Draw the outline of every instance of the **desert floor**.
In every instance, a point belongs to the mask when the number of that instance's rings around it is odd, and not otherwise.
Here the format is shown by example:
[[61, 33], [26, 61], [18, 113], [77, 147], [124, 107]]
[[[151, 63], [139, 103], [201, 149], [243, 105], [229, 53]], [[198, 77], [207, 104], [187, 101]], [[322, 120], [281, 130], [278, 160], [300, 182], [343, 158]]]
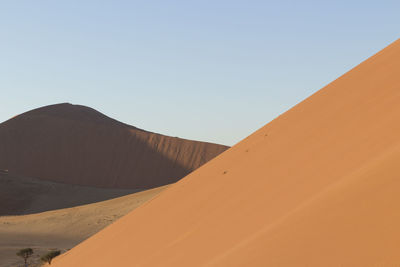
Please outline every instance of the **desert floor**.
[[[22, 266], [23, 261], [14, 254], [21, 248], [30, 247], [34, 249], [34, 254], [32, 258], [32, 263], [34, 267], [39, 261], [40, 255], [51, 249], [57, 249], [66, 251], [105, 227], [132, 210], [136, 208], [157, 195], [168, 186], [156, 188], [116, 198], [95, 203], [33, 214], [10, 216], [0, 216], [0, 267], [9, 267]], [[98, 189], [104, 195], [104, 189]]]

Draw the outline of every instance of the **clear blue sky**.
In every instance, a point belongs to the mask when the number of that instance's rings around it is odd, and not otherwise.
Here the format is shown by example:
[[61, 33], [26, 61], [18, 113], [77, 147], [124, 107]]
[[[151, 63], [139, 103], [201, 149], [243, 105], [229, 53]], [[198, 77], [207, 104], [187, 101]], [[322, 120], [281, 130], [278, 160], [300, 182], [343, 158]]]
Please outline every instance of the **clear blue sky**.
[[148, 130], [179, 137], [233, 145], [286, 110], [398, 38], [400, 30], [400, 1], [281, 1], [223, 0], [201, 1], [67, 0], [5, 0], [0, 2], [0, 122], [35, 107], [62, 102], [87, 105], [121, 121]]

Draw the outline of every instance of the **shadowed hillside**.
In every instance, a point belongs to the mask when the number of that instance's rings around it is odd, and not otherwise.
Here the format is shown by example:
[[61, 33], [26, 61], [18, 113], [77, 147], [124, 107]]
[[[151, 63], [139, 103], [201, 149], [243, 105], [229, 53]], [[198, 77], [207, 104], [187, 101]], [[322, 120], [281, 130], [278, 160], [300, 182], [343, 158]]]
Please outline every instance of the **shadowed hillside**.
[[87, 204], [107, 200], [133, 193], [137, 190], [128, 189], [99, 188], [67, 184], [54, 182], [33, 178], [16, 176], [9, 173], [5, 174], [0, 174], [0, 216], [9, 215], [15, 215], [30, 214], [52, 210], [72, 207]]
[[71, 184], [101, 187], [116, 188], [147, 189], [175, 182], [228, 148], [225, 146], [170, 137], [145, 131], [122, 123], [112, 119], [90, 108], [84, 106], [68, 104], [57, 104], [36, 109], [22, 114], [0, 124], [0, 169], [6, 169], [13, 173], [20, 175]]

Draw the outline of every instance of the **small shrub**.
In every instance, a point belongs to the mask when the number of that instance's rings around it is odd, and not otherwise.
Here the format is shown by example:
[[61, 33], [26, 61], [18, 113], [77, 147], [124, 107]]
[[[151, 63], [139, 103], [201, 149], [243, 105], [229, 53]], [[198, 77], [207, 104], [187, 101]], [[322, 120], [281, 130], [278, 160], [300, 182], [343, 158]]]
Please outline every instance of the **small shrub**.
[[32, 256], [33, 252], [33, 249], [31, 248], [25, 248], [20, 250], [15, 254], [18, 256], [23, 258], [24, 260], [25, 267], [29, 266], [27, 265], [27, 261], [30, 256]]
[[47, 262], [50, 266], [51, 264], [52, 259], [61, 254], [61, 251], [59, 250], [53, 250], [49, 252], [41, 257], [41, 261], [43, 262]]

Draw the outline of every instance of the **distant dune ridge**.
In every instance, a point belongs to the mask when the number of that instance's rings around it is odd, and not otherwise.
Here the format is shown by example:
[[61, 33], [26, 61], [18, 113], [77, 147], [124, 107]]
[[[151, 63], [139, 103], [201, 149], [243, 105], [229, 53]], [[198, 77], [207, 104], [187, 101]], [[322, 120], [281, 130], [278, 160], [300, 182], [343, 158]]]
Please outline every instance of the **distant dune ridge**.
[[400, 81], [400, 41], [398, 40], [259, 130], [244, 140], [166, 190], [153, 200], [135, 210], [58, 258], [52, 265], [56, 267], [85, 266], [107, 267], [112, 266], [272, 266], [353, 266], [400, 266], [400, 260]]
[[217, 155], [226, 150], [226, 146], [171, 137], [145, 131], [112, 119], [91, 108], [65, 103], [42, 107], [22, 114], [0, 124], [0, 169], [6, 169], [15, 174], [70, 184], [111, 188], [149, 189], [175, 182]]
[[[137, 190], [129, 189], [101, 188], [67, 184], [54, 182], [26, 177], [15, 176], [10, 173], [6, 175], [0, 173], [0, 217], [6, 215], [19, 215], [30, 214], [58, 209], [68, 208], [106, 200], [130, 194], [137, 192]], [[0, 232], [2, 227], [0, 226]]]

